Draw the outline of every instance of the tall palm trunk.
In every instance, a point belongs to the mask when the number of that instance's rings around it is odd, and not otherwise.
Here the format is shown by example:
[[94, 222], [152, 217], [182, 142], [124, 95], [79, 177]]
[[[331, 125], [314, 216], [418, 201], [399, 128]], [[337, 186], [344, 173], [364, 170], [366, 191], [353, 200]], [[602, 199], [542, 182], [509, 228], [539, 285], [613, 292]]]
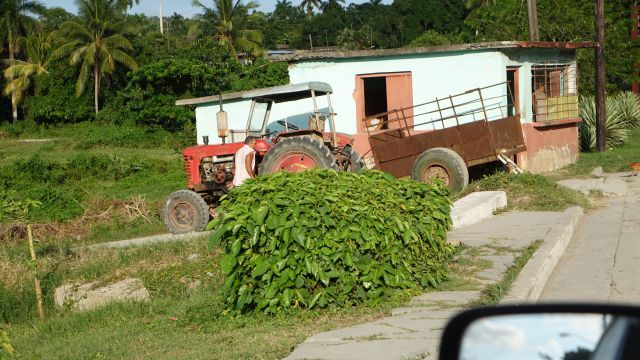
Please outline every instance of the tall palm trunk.
[[94, 74], [94, 102], [96, 115], [98, 113], [99, 109], [99, 98], [100, 80], [100, 76], [99, 65], [96, 63], [93, 70]]
[[[11, 94], [12, 116], [13, 124], [16, 124], [18, 119], [17, 101], [17, 97], [16, 90], [13, 84], [13, 73], [9, 80], [11, 83]], [[15, 53], [13, 37], [10, 28], [9, 31], [8, 41], [9, 59], [9, 64], [13, 64], [15, 57]]]

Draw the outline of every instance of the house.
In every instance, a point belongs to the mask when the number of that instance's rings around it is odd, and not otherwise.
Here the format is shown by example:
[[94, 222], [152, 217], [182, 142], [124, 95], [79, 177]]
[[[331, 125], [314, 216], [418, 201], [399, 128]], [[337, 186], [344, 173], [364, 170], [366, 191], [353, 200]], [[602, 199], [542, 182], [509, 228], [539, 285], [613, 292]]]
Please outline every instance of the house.
[[[321, 81], [330, 84], [333, 90], [332, 105], [335, 112], [337, 131], [355, 135], [355, 148], [364, 155], [369, 149], [363, 118], [395, 109], [408, 108], [477, 88], [503, 83], [504, 94], [499, 101], [509, 115], [519, 114], [527, 150], [517, 156], [516, 161], [521, 167], [532, 172], [550, 171], [575, 162], [579, 152], [577, 123], [579, 124], [576, 49], [594, 47], [593, 43], [517, 42], [510, 41], [438, 46], [434, 47], [352, 51], [324, 51], [302, 52], [281, 56], [278, 60], [288, 62], [291, 83]], [[217, 142], [215, 114], [219, 109], [217, 96], [203, 98], [180, 100], [177, 105], [195, 104], [199, 144], [205, 135]], [[250, 104], [234, 93], [222, 96], [225, 109], [230, 115], [230, 128], [240, 130], [246, 127]], [[272, 109], [270, 126], [277, 126], [275, 121], [284, 119], [293, 123], [307, 119], [310, 109], [307, 103], [297, 102]], [[417, 124], [419, 114], [413, 114]]]

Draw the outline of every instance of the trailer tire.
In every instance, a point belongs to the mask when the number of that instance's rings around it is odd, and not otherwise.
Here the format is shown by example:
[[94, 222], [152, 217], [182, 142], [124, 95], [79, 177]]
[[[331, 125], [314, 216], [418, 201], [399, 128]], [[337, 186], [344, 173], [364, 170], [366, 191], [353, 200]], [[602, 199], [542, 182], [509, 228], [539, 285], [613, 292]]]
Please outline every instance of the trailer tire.
[[469, 179], [469, 174], [465, 163], [461, 156], [453, 150], [446, 148], [434, 148], [426, 151], [419, 155], [415, 161], [412, 168], [412, 179], [418, 181], [424, 182], [432, 178], [438, 178], [442, 180], [452, 192], [458, 192], [468, 185]]
[[351, 145], [346, 145], [343, 149], [341, 153], [337, 157], [337, 159], [348, 159], [344, 161], [337, 160], [338, 168], [340, 171], [355, 172], [359, 172], [365, 169], [366, 167], [365, 163], [360, 155]]
[[350, 161], [350, 166], [348, 170], [348, 171], [353, 172], [359, 172], [365, 169], [366, 167], [364, 160], [362, 158], [358, 152], [354, 149], [351, 150]]
[[189, 190], [180, 190], [171, 194], [165, 203], [162, 213], [163, 221], [168, 230], [174, 234], [180, 234], [204, 231], [210, 219], [209, 207], [201, 196], [196, 192]]
[[321, 142], [310, 136], [298, 136], [296, 137], [286, 138], [275, 144], [266, 154], [260, 166], [259, 171], [259, 175], [267, 175], [279, 171], [299, 172], [314, 168], [338, 170], [335, 158], [328, 147]]

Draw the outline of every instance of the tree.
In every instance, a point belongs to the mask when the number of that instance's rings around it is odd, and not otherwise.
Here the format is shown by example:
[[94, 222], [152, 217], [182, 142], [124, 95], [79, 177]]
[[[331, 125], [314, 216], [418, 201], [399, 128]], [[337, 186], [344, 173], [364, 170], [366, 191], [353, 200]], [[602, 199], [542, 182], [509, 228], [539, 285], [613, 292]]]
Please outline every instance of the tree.
[[333, 11], [339, 11], [343, 10], [342, 4], [344, 4], [346, 0], [327, 0], [326, 2], [322, 4], [322, 9], [323, 13], [329, 13]]
[[313, 8], [315, 8], [319, 10], [321, 10], [323, 6], [323, 1], [321, 0], [302, 0], [301, 5], [300, 3], [301, 8], [305, 9], [306, 15], [307, 13], [307, 18], [311, 18], [313, 15]]
[[[631, 25], [631, 8], [636, 2], [632, 0], [622, 0], [605, 3], [606, 29], [606, 63], [607, 91], [629, 90], [632, 82], [637, 80], [637, 60], [640, 56], [640, 41], [630, 39]], [[593, 2], [576, 2], [565, 0], [537, 0], [541, 41], [569, 42], [574, 41], [594, 41], [594, 11]], [[527, 3], [520, 0], [499, 0], [491, 7], [478, 7], [467, 16], [465, 23], [475, 35], [470, 37], [470, 41], [515, 40], [529, 40], [527, 17]], [[579, 89], [582, 94], [593, 93], [594, 75], [593, 66], [594, 60], [593, 49], [578, 50]]]
[[80, 70], [76, 84], [76, 96], [80, 96], [84, 92], [91, 70], [93, 74], [94, 86], [94, 102], [95, 112], [99, 112], [99, 97], [101, 81], [103, 75], [112, 73], [116, 67], [116, 63], [120, 63], [133, 70], [137, 69], [139, 65], [124, 51], [132, 51], [132, 45], [124, 36], [115, 32], [114, 20], [117, 12], [114, 0], [75, 0], [79, 10], [79, 21], [69, 21], [63, 24], [61, 29], [63, 36], [67, 39], [66, 43], [54, 51], [52, 55], [54, 59], [70, 54], [70, 65], [80, 65]]
[[140, 0], [116, 0], [116, 8], [120, 11], [124, 13], [126, 13], [127, 9], [131, 8], [135, 4], [139, 4]]
[[305, 21], [305, 14], [302, 8], [298, 6], [293, 6], [290, 1], [284, 0], [276, 2], [274, 11], [266, 16], [266, 23], [264, 27], [264, 45], [269, 48], [284, 46], [296, 48], [303, 46], [302, 37], [302, 26]]
[[[34, 0], [4, 0], [0, 5], [0, 11], [2, 11], [2, 17], [1, 21], [4, 38], [3, 40], [7, 45], [8, 48], [9, 62], [13, 62], [17, 53], [18, 43], [20, 36], [26, 34], [29, 29], [33, 29], [35, 25], [35, 20], [30, 16], [42, 13], [45, 8], [42, 4]], [[10, 90], [12, 101], [12, 116], [14, 124], [17, 120], [17, 112], [16, 89], [11, 88]], [[12, 82], [13, 78], [8, 80]]]
[[255, 55], [262, 53], [262, 35], [260, 31], [248, 29], [238, 29], [237, 23], [241, 21], [243, 17], [247, 18], [249, 10], [257, 8], [260, 5], [254, 1], [250, 1], [246, 5], [240, 0], [213, 0], [213, 7], [208, 7], [198, 0], [194, 0], [193, 4], [204, 9], [205, 13], [201, 20], [211, 20], [214, 26], [214, 36], [219, 43], [227, 47], [235, 58], [238, 59], [237, 49], [249, 51]]
[[24, 93], [29, 89], [34, 78], [43, 74], [47, 73], [47, 57], [51, 47], [51, 42], [46, 39], [43, 34], [31, 34], [25, 40], [25, 52], [27, 57], [27, 61], [19, 60], [14, 60], [9, 62], [9, 67], [5, 70], [4, 75], [8, 82], [3, 90], [6, 95], [12, 94], [13, 107], [17, 108], [19, 102], [21, 102]]

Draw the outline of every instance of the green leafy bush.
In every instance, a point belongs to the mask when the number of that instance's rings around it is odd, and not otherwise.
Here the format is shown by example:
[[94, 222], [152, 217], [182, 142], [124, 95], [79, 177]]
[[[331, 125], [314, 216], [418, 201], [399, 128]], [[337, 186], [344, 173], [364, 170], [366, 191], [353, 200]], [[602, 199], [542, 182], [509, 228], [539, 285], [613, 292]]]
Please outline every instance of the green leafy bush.
[[446, 277], [446, 262], [452, 250], [446, 242], [446, 232], [451, 227], [449, 193], [441, 183], [427, 184], [396, 178], [380, 172], [368, 171], [359, 174], [324, 170], [315, 170], [301, 173], [282, 172], [248, 181], [240, 187], [232, 190], [219, 207], [222, 216], [212, 222], [209, 227], [216, 230], [211, 243], [220, 243], [226, 252], [219, 265], [226, 276], [224, 291], [228, 308], [244, 312], [256, 309], [271, 313], [286, 308], [342, 307], [360, 303], [375, 304], [398, 289], [433, 287]]
[[[52, 66], [48, 67], [49, 72], [36, 78], [36, 91], [34, 95], [27, 98], [26, 102], [27, 116], [38, 124], [73, 123], [94, 119], [93, 92], [87, 91], [78, 98], [75, 94], [75, 85], [77, 77], [74, 68], [57, 63]], [[92, 88], [93, 84], [87, 84], [87, 88]]]

